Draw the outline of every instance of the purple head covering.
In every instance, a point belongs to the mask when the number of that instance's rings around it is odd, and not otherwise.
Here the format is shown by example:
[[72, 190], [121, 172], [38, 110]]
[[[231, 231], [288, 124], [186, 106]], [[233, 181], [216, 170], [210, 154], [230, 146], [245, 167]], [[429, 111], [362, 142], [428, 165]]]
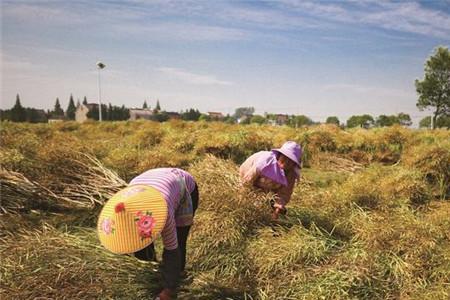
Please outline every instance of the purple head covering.
[[276, 149], [272, 149], [272, 152], [276, 152], [280, 153], [284, 155], [294, 162], [299, 168], [300, 166], [300, 159], [302, 154], [302, 150], [300, 146], [296, 143], [292, 141], [288, 141], [283, 144], [281, 148]]
[[287, 187], [287, 179], [283, 169], [280, 168], [277, 161], [276, 156], [273, 152], [265, 151], [266, 155], [262, 156], [257, 163], [258, 167], [257, 167], [260, 171], [262, 175], [270, 179], [275, 182]]

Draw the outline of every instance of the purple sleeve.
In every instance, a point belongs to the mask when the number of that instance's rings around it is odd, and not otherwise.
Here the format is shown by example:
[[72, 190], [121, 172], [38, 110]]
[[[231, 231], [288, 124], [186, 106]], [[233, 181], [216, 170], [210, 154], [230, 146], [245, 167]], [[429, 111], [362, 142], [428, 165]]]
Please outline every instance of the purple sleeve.
[[241, 182], [244, 184], [251, 184], [257, 179], [260, 174], [261, 170], [263, 166], [260, 159], [262, 152], [259, 152], [254, 154], [247, 158], [245, 162], [241, 165], [239, 171]]
[[177, 236], [176, 225], [173, 211], [169, 210], [168, 215], [165, 226], [164, 227], [161, 233], [161, 236], [163, 240], [164, 248], [168, 250], [173, 250], [177, 248], [178, 246]]

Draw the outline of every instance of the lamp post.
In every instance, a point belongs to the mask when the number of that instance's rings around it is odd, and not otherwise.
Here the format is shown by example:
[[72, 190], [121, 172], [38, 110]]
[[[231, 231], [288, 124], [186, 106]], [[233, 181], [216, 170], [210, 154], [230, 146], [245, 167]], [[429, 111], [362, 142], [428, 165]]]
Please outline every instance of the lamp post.
[[97, 65], [98, 73], [98, 90], [99, 114], [99, 120], [101, 123], [102, 119], [102, 113], [101, 100], [101, 96], [100, 79], [100, 70], [106, 67], [107, 66], [100, 61], [99, 61], [95, 64]]

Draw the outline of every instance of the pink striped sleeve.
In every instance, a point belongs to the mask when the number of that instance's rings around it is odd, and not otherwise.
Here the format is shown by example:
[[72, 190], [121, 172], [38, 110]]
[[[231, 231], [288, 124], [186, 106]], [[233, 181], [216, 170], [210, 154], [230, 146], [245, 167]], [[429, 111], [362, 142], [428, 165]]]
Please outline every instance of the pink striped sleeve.
[[163, 239], [164, 248], [168, 250], [173, 250], [177, 248], [178, 247], [177, 234], [175, 220], [173, 212], [169, 211], [167, 219], [166, 224], [161, 233], [162, 241]]

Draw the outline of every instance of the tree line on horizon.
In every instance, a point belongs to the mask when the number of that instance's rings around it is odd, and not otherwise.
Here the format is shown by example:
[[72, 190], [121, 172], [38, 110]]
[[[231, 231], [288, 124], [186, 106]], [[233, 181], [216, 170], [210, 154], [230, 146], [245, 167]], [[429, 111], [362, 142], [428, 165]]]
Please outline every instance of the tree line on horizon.
[[[75, 106], [72, 95], [70, 95], [68, 107], [65, 112], [62, 108], [58, 97], [56, 100], [53, 110], [46, 111], [33, 108], [26, 108], [21, 105], [19, 95], [17, 95], [15, 104], [11, 110], [0, 110], [2, 121], [8, 120], [14, 122], [28, 122], [33, 123], [48, 122], [48, 119], [75, 120], [75, 111], [79, 103]], [[240, 107], [235, 109], [234, 115], [227, 115], [220, 119], [216, 119], [193, 108], [182, 111], [179, 115], [182, 120], [191, 121], [221, 121], [232, 124], [234, 123], [247, 124], [262, 124], [277, 123], [277, 119], [280, 114], [265, 113], [264, 116], [256, 114], [254, 107]], [[409, 126], [412, 124], [410, 114], [400, 113], [397, 115], [380, 115], [375, 118], [369, 114], [357, 115], [351, 116], [345, 123], [341, 123], [337, 116], [330, 116], [326, 119], [325, 123], [349, 128], [358, 127], [368, 128], [373, 127], [383, 127], [396, 125]], [[102, 104], [102, 116], [104, 121], [120, 121], [129, 119], [129, 109], [124, 106], [117, 106]], [[306, 115], [282, 115], [286, 116], [285, 125], [292, 127], [299, 127], [320, 124], [314, 121]], [[152, 121], [163, 122], [169, 120], [169, 114], [165, 111], [161, 111], [159, 100], [153, 110]], [[99, 116], [98, 105], [93, 105], [87, 115], [88, 119], [98, 120]], [[438, 118], [438, 122], [435, 127], [449, 127], [449, 120], [445, 118]], [[420, 122], [420, 127], [430, 127], [431, 123], [431, 116], [423, 118]], [[142, 109], [150, 109], [145, 100]], [[82, 103], [88, 105], [87, 101], [85, 97]]]
[[[442, 127], [450, 128], [450, 52], [448, 48], [440, 46], [436, 48], [434, 52], [425, 63], [423, 80], [415, 79], [415, 85], [416, 91], [419, 97], [416, 106], [421, 110], [429, 108], [434, 109], [433, 116], [424, 117], [419, 123], [419, 127], [429, 127], [433, 128]], [[64, 112], [57, 97], [53, 110], [45, 111], [41, 109], [25, 108], [21, 105], [19, 94], [17, 94], [15, 105], [10, 110], [0, 110], [0, 117], [1, 121], [7, 120], [15, 122], [46, 122], [50, 119], [75, 120], [75, 115], [79, 102], [75, 105], [72, 94], [70, 95], [68, 107]], [[228, 115], [223, 118], [218, 119], [202, 113], [197, 109], [189, 109], [179, 114], [181, 119], [189, 121], [197, 121], [201, 120], [210, 121], [214, 120], [232, 123], [248, 124], [253, 123], [263, 124], [276, 122], [278, 118], [276, 114], [267, 113], [263, 116], [254, 114], [255, 110], [253, 107], [238, 107], [233, 115]], [[410, 116], [404, 112], [397, 115], [380, 115], [376, 118], [368, 114], [351, 116], [346, 122], [346, 128], [361, 127], [367, 128], [376, 126], [381, 127], [396, 125], [410, 126], [412, 124]], [[101, 105], [102, 116], [105, 121], [113, 121], [128, 120], [130, 116], [129, 109], [124, 106], [114, 106], [109, 103], [109, 105]], [[291, 115], [283, 122], [289, 126], [296, 127], [317, 124], [306, 115]], [[159, 122], [167, 121], [172, 113], [162, 110], [158, 99], [150, 119]], [[94, 120], [99, 120], [99, 110], [98, 105], [93, 105], [86, 116]], [[329, 116], [325, 123], [333, 124], [344, 127], [336, 116]], [[145, 100], [142, 109], [150, 109]], [[88, 105], [86, 97], [84, 97], [83, 105]]]

